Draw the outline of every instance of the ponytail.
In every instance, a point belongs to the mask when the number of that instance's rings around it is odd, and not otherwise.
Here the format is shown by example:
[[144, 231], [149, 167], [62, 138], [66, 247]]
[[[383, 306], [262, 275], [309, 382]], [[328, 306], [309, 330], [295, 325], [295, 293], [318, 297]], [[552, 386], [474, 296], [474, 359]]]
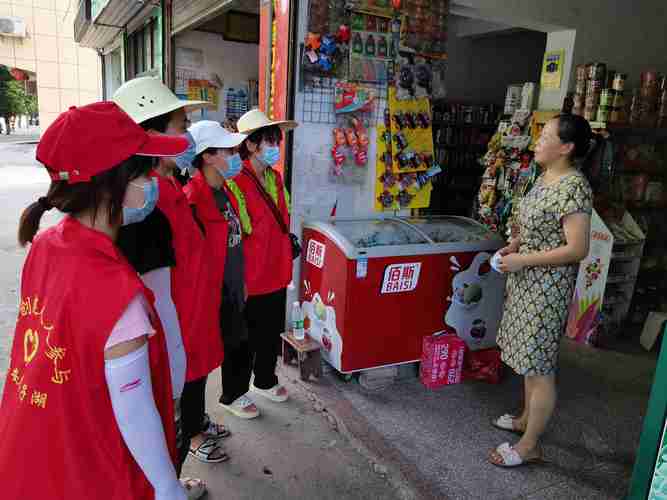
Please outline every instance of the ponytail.
[[18, 234], [18, 240], [21, 246], [25, 247], [27, 243], [32, 242], [39, 228], [41, 219], [44, 213], [52, 208], [52, 206], [47, 197], [40, 197], [37, 202], [35, 202], [28, 206], [23, 212], [20, 219]]

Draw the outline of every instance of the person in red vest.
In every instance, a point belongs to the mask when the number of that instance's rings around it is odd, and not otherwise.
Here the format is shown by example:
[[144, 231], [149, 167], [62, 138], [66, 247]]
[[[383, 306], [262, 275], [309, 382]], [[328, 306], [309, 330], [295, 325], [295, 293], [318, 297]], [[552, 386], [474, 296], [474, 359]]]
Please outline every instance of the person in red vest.
[[[192, 141], [185, 154], [174, 158], [160, 158], [153, 173], [158, 182], [161, 194], [155, 213], [145, 221], [121, 232], [119, 239], [120, 247], [162, 304], [161, 318], [175, 338], [181, 339], [185, 351], [186, 365], [181, 392], [173, 396], [181, 401], [176, 406], [178, 415], [179, 457], [177, 468], [178, 473], [189, 453], [203, 462], [216, 463], [228, 460], [220, 441], [231, 434], [225, 427], [212, 421], [206, 413], [200, 418], [201, 412], [205, 412], [200, 395], [204, 388], [207, 375], [221, 365], [223, 358], [223, 347], [219, 331], [219, 310], [220, 296], [210, 292], [215, 282], [210, 272], [211, 256], [206, 253], [204, 235], [191, 211], [176, 175], [180, 163], [187, 165], [195, 153]], [[180, 100], [158, 78], [144, 77], [128, 81], [116, 91], [113, 98], [139, 125], [150, 133], [154, 132], [189, 136], [186, 131], [188, 121], [186, 111], [203, 106], [205, 102]], [[183, 478], [190, 499], [200, 498], [206, 491], [205, 485], [199, 479]]]
[[[226, 354], [225, 364], [230, 371], [238, 374], [233, 381], [224, 380], [221, 404], [227, 411], [241, 418], [252, 418], [259, 415], [259, 410], [246, 392], [250, 391], [273, 402], [285, 402], [288, 398], [287, 391], [279, 382], [275, 372], [276, 362], [280, 349], [280, 335], [285, 329], [285, 313], [286, 289], [292, 278], [293, 251], [289, 231], [290, 220], [289, 209], [289, 197], [280, 174], [273, 168], [280, 159], [280, 146], [283, 136], [283, 131], [295, 128], [297, 123], [289, 121], [271, 121], [260, 110], [251, 110], [237, 121], [238, 132], [249, 135], [239, 150], [243, 163], [242, 172], [232, 181], [241, 193], [243, 210], [247, 213], [248, 223], [244, 225], [243, 249], [245, 276], [248, 294], [245, 315], [248, 332], [248, 340]], [[251, 386], [250, 381], [254, 372], [254, 379]]]
[[[154, 156], [171, 156], [183, 153], [188, 143], [182, 138], [148, 134], [114, 103], [102, 102], [67, 110], [44, 132], [37, 149], [37, 159], [46, 166], [52, 181], [47, 193], [22, 213], [18, 235], [20, 244], [32, 243], [22, 271], [20, 305], [6, 383], [0, 409], [0, 466], [7, 479], [1, 496], [6, 499], [32, 499], [185, 500], [187, 496], [174, 470], [175, 437], [169, 360], [164, 333], [153, 304], [153, 297], [114, 243], [120, 227], [143, 220], [154, 208], [158, 198], [157, 183], [148, 176]], [[38, 233], [41, 216], [53, 207], [66, 215], [59, 224]]]
[[[217, 287], [210, 291], [216, 290], [222, 301], [220, 312], [221, 322], [220, 326], [225, 352], [238, 350], [238, 346], [248, 341], [248, 335], [243, 311], [247, 297], [244, 274], [244, 257], [242, 247], [242, 226], [247, 223], [248, 217], [244, 207], [242, 195], [232, 180], [242, 170], [242, 162], [236, 148], [246, 139], [245, 135], [229, 132], [215, 121], [200, 121], [191, 126], [188, 131], [194, 139], [196, 155], [193, 164], [197, 171], [184, 190], [198, 218], [204, 225], [209, 253], [217, 264], [212, 266], [209, 272], [215, 274]], [[245, 376], [243, 371], [236, 372], [229, 369], [237, 366], [226, 362], [221, 365], [223, 387], [232, 386], [238, 376]], [[202, 384], [201, 398], [203, 410], [204, 388]]]

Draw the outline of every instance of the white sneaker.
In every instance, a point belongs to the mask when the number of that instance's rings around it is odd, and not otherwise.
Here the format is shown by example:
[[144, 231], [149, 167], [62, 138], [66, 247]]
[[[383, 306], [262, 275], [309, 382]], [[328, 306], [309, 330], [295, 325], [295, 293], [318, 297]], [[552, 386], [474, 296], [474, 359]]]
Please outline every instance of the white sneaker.
[[246, 395], [242, 395], [230, 404], [227, 405], [220, 403], [223, 408], [241, 419], [253, 419], [258, 417], [260, 413], [252, 400]]
[[[253, 382], [250, 388], [251, 391], [256, 393], [274, 402], [278, 402], [278, 403], [287, 401], [289, 396], [284, 388], [280, 384], [276, 384], [275, 386], [270, 389], [261, 389], [256, 387]], [[279, 391], [283, 388], [284, 394], [279, 394]]]

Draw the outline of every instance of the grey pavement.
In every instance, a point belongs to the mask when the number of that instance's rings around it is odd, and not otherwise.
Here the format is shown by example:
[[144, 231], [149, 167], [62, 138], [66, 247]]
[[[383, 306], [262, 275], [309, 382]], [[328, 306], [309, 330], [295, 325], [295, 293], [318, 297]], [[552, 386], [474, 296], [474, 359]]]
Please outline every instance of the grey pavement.
[[32, 127], [29, 129], [19, 130], [9, 135], [4, 133], [0, 134], [0, 145], [4, 144], [21, 143], [34, 143], [38, 142], [40, 135], [39, 128]]
[[521, 378], [509, 375], [500, 385], [469, 382], [432, 391], [425, 389], [415, 377], [404, 379], [383, 390], [369, 391], [354, 382], [346, 383], [331, 373], [318, 384], [307, 384], [339, 419], [350, 435], [364, 445], [369, 456], [391, 457], [390, 474], [400, 474], [423, 499], [500, 500], [576, 499], [595, 500], [622, 499], [627, 491], [655, 366], [655, 355], [633, 356], [579, 346], [566, 341], [563, 346], [559, 385], [559, 401], [556, 415], [549, 428], [543, 444], [546, 464], [510, 470], [496, 468], [486, 461], [489, 451], [503, 442], [516, 442], [517, 436], [494, 429], [490, 421], [505, 413], [517, 412], [520, 407]]

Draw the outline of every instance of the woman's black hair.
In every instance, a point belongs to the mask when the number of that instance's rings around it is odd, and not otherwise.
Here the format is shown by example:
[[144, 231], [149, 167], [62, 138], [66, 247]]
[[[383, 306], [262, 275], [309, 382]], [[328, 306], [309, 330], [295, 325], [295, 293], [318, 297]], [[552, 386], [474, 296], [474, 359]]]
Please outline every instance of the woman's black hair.
[[210, 147], [212, 148], [208, 148], [195, 156], [191, 164], [195, 169], [199, 170], [202, 168], [204, 160], [203, 159], [203, 155], [207, 153], [213, 155], [217, 154], [220, 148], [216, 148]]
[[171, 117], [172, 111], [164, 114], [154, 117], [144, 121], [139, 125], [145, 130], [154, 130], [160, 133], [166, 133]]
[[239, 146], [239, 153], [242, 159], [246, 160], [251, 157], [251, 153], [247, 147], [247, 142], [251, 142], [257, 146], [259, 146], [263, 140], [280, 145], [283, 138], [283, 133], [281, 128], [276, 125], [265, 127], [251, 133], [245, 141]]
[[592, 164], [596, 153], [603, 142], [603, 138], [592, 131], [591, 127], [588, 121], [581, 116], [572, 114], [561, 114], [556, 117], [558, 121], [558, 134], [559, 138], [563, 144], [572, 144], [574, 145], [570, 158], [579, 164], [580, 169], [589, 180], [592, 181]]
[[149, 172], [152, 166], [152, 157], [132, 156], [117, 166], [95, 176], [88, 182], [70, 184], [65, 181], [52, 181], [47, 194], [27, 207], [21, 215], [18, 233], [18, 240], [22, 247], [32, 241], [38, 230], [41, 218], [46, 211], [53, 207], [66, 214], [74, 215], [93, 208], [93, 218], [97, 217], [97, 210], [102, 200], [108, 199], [108, 212], [109, 220], [113, 223], [119, 223], [122, 218], [122, 205], [129, 182]]

